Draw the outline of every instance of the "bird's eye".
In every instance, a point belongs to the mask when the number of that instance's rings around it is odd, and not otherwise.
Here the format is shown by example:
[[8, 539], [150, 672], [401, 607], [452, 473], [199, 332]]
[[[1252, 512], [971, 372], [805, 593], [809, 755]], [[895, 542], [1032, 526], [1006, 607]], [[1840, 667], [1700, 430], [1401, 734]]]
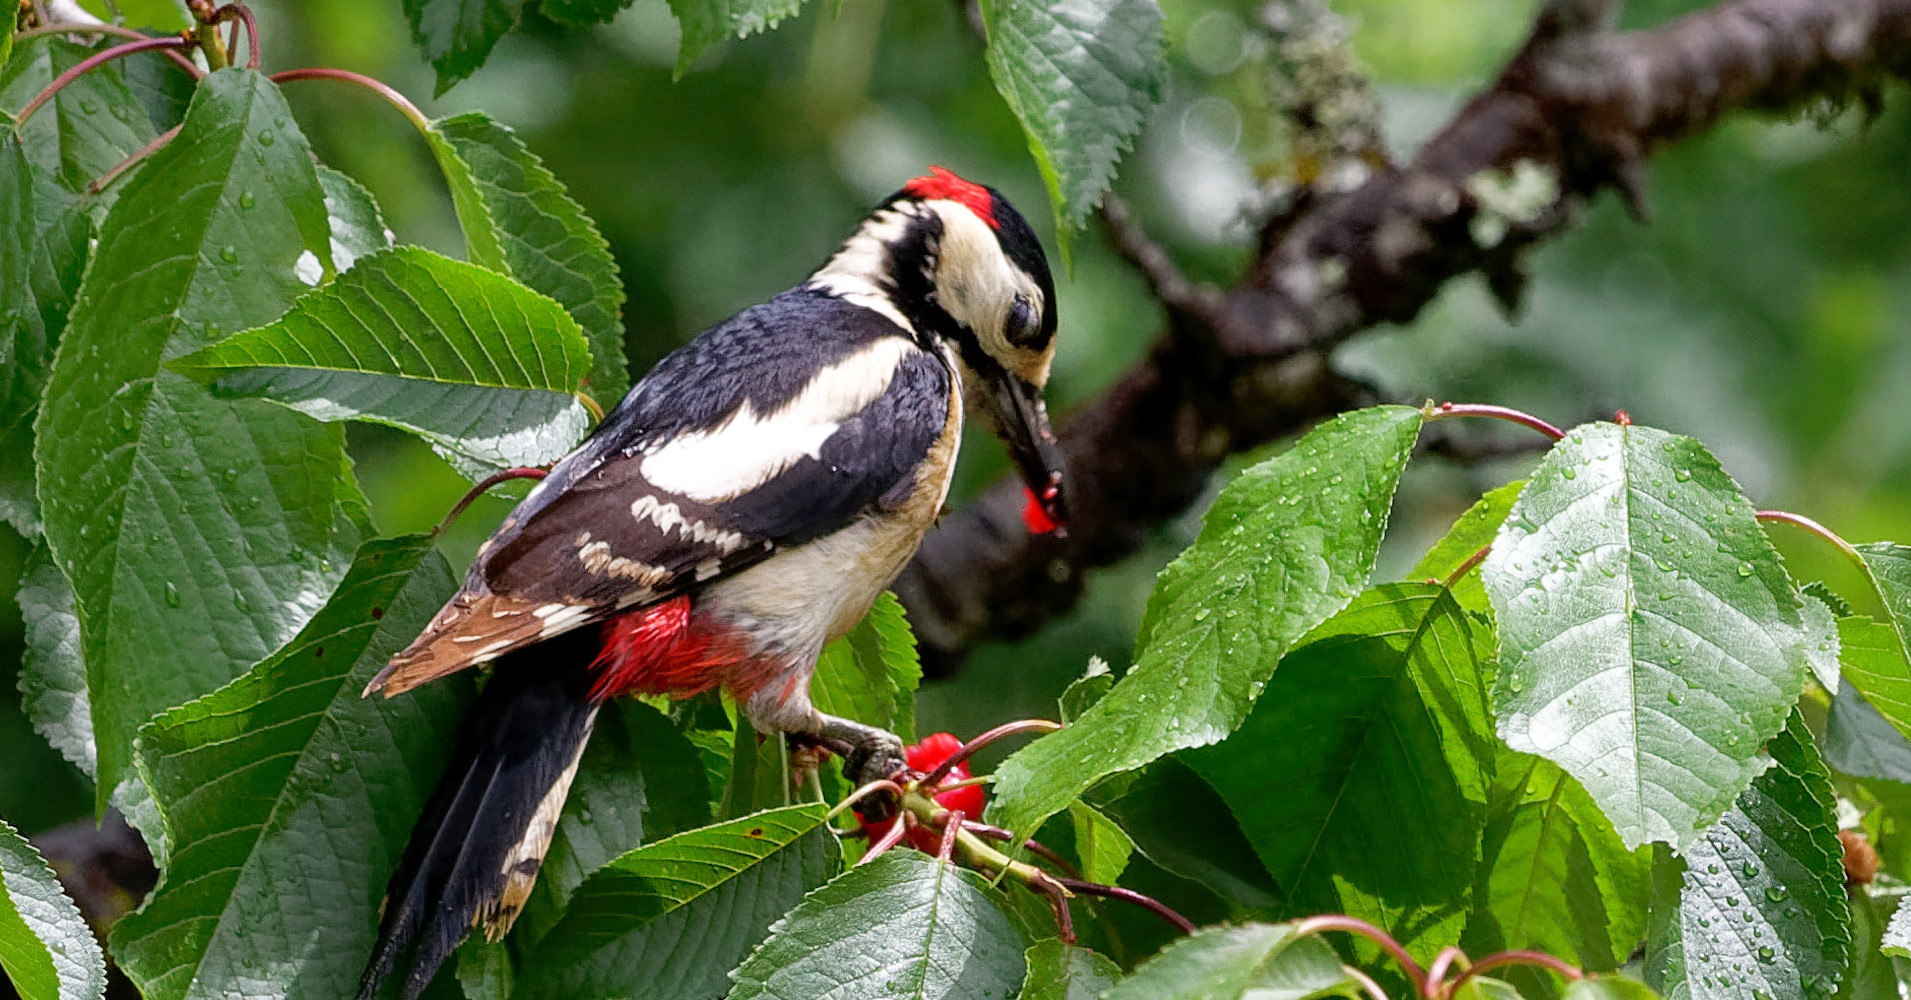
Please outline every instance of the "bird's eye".
[[1010, 309], [1005, 326], [1005, 334], [1009, 341], [1017, 346], [1026, 347], [1034, 345], [1039, 339], [1041, 334], [1041, 325], [1040, 316], [1026, 297], [1018, 295]]

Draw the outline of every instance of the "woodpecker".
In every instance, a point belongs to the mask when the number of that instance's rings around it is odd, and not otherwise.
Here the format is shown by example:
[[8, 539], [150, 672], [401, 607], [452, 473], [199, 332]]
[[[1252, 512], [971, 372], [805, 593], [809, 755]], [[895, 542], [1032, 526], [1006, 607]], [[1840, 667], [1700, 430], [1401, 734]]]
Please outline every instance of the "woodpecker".
[[462, 725], [453, 756], [392, 876], [359, 998], [369, 1000], [408, 952], [403, 997], [413, 999], [473, 928], [502, 937], [531, 892], [599, 706], [612, 697], [728, 690], [755, 727], [842, 752], [852, 778], [887, 777], [905, 765], [901, 741], [891, 733], [815, 710], [807, 689], [820, 650], [852, 627], [910, 559], [944, 505], [968, 403], [991, 417], [1029, 489], [1031, 530], [1065, 523], [1061, 456], [1043, 402], [1057, 322], [1053, 279], [1034, 231], [1000, 193], [936, 166], [882, 202], [805, 282], [710, 328], [658, 363], [575, 451], [556, 464], [481, 548], [460, 590], [365, 689], [389, 697], [471, 666], [493, 663], [489, 680]]

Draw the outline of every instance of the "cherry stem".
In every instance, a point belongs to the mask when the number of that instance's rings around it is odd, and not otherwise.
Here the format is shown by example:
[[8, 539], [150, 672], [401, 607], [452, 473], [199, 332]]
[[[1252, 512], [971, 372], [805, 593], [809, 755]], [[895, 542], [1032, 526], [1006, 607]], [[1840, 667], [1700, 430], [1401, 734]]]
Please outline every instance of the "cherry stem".
[[936, 786], [934, 791], [937, 795], [967, 787], [982, 786], [992, 784], [995, 780], [995, 776], [990, 774], [971, 777], [955, 782], [947, 783]]
[[1799, 514], [1776, 510], [1760, 510], [1755, 515], [1759, 521], [1769, 523], [1784, 523], [1807, 531], [1833, 544], [1862, 571], [1869, 577], [1870, 571], [1861, 554], [1853, 545], [1817, 521]]
[[[1494, 954], [1481, 959], [1463, 972], [1443, 988], [1442, 997], [1452, 997], [1472, 977], [1492, 969], [1512, 965], [1526, 965], [1547, 968], [1571, 982], [1584, 979], [1584, 971], [1554, 956], [1540, 952], [1525, 950], [1512, 950]], [[1432, 999], [1435, 995], [1428, 992], [1427, 996]], [[1429, 983], [1429, 992], [1434, 987]]]
[[1428, 422], [1454, 417], [1473, 416], [1494, 418], [1519, 424], [1545, 435], [1556, 442], [1564, 438], [1564, 433], [1556, 427], [1540, 418], [1512, 408], [1483, 404], [1457, 404], [1445, 402], [1436, 406], [1430, 405], [1423, 409], [1424, 420]]
[[109, 61], [140, 52], [158, 49], [180, 50], [192, 47], [193, 42], [185, 38], [169, 36], [144, 39], [111, 47], [86, 58], [63, 73], [30, 101], [14, 119], [15, 132], [25, 124], [38, 109], [66, 86], [86, 72]]
[[1447, 973], [1456, 962], [1467, 968], [1469, 964], [1464, 951], [1454, 946], [1449, 946], [1438, 953], [1428, 970], [1426, 989], [1428, 998], [1440, 996], [1441, 986]]
[[914, 816], [906, 812], [896, 818], [896, 820], [880, 839], [874, 842], [861, 858], [856, 863], [857, 867], [872, 861], [899, 843], [908, 828], [914, 825]]
[[[38, 37], [60, 34], [103, 34], [138, 41], [153, 37], [121, 26], [108, 24], [90, 25], [64, 25], [54, 24], [36, 27], [16, 34], [14, 40], [16, 44]], [[205, 72], [178, 50], [161, 50], [165, 56], [196, 80], [203, 79]]]
[[242, 3], [233, 3], [219, 9], [216, 15], [209, 23], [213, 25], [236, 19], [244, 24], [248, 41], [248, 58], [247, 69], [258, 70], [261, 64], [260, 44], [255, 19], [252, 11]]
[[951, 810], [942, 818], [943, 832], [937, 856], [940, 861], [949, 862], [952, 857], [957, 836], [964, 826], [964, 815], [962, 810]]
[[152, 140], [103, 174], [88, 186], [89, 193], [96, 195], [109, 186], [130, 169], [150, 156], [177, 136], [182, 126], [175, 125]]
[[1441, 583], [1443, 587], [1450, 590], [1473, 569], [1479, 565], [1488, 555], [1493, 547], [1489, 544], [1482, 547], [1469, 556]]
[[1372, 1000], [1389, 1000], [1388, 996], [1378, 983], [1373, 978], [1363, 971], [1350, 965], [1342, 965], [1342, 972], [1356, 982]]
[[548, 476], [548, 470], [529, 467], [518, 467], [492, 474], [469, 489], [447, 514], [434, 530], [434, 535], [443, 535], [464, 511], [480, 496], [494, 486], [507, 481], [523, 478], [541, 480]]
[[578, 401], [592, 415], [594, 424], [601, 424], [605, 416], [605, 412], [599, 402], [592, 395], [580, 390], [573, 394]]
[[1069, 878], [1056, 879], [1063, 888], [1075, 893], [1125, 901], [1147, 909], [1187, 934], [1193, 933], [1196, 925], [1171, 908], [1153, 898], [1132, 890]]
[[1031, 719], [1007, 723], [989, 730], [958, 748], [952, 755], [923, 777], [920, 784], [927, 788], [937, 788], [940, 780], [956, 766], [966, 761], [976, 752], [1001, 738], [1018, 733], [1027, 732], [1053, 733], [1063, 728], [1060, 724], [1047, 720]]
[[[1030, 837], [1023, 844], [1024, 848], [1049, 862], [1065, 874], [1075, 878], [1080, 878], [1082, 873], [1057, 852]], [[1005, 843], [1013, 840], [1013, 833], [1005, 829], [974, 821], [964, 821], [963, 827], [971, 832], [983, 837]], [[945, 791], [948, 786], [944, 786], [937, 791]]]
[[826, 822], [833, 819], [861, 799], [878, 790], [887, 790], [900, 798], [904, 793], [903, 789], [894, 781], [887, 779], [878, 779], [858, 787], [828, 812], [825, 817]]
[[351, 71], [326, 67], [316, 67], [282, 71], [269, 77], [275, 83], [312, 79], [328, 79], [351, 83], [371, 91], [382, 98], [398, 110], [422, 133], [429, 133], [430, 122], [418, 108], [400, 92], [385, 83]]
[[1329, 914], [1303, 919], [1296, 924], [1294, 929], [1297, 936], [1307, 936], [1327, 931], [1342, 931], [1352, 933], [1372, 940], [1391, 956], [1408, 974], [1416, 990], [1425, 995], [1427, 980], [1425, 972], [1399, 942], [1384, 930], [1369, 922], [1345, 915]]

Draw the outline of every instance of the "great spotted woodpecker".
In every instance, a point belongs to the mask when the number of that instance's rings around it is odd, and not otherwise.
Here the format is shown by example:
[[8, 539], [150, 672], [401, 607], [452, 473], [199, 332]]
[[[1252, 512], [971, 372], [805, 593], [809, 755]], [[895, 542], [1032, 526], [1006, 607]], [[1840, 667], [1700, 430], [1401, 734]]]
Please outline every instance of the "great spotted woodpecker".
[[782, 731], [846, 753], [852, 777], [885, 777], [904, 765], [901, 741], [888, 732], [816, 711], [807, 690], [821, 648], [850, 629], [909, 560], [945, 503], [967, 401], [990, 414], [1031, 491], [1031, 528], [1063, 522], [1062, 466], [1043, 400], [1057, 324], [1053, 280], [1033, 230], [999, 193], [936, 167], [880, 204], [823, 267], [798, 286], [713, 327], [659, 362], [579, 448], [557, 464], [481, 548], [462, 588], [366, 689], [390, 696], [470, 666], [496, 661], [489, 681], [462, 725], [457, 747], [390, 881], [377, 940], [358, 995], [368, 1000], [409, 949], [403, 996], [416, 997], [448, 954], [478, 925], [494, 940], [508, 929], [532, 889], [600, 704], [613, 696], [729, 690], [760, 732]]

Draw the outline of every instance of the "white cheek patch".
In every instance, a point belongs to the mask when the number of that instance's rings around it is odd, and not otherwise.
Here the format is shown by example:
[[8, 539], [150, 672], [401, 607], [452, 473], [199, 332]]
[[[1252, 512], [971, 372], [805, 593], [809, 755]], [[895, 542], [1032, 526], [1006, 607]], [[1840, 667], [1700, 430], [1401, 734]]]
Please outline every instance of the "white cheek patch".
[[904, 338], [885, 336], [844, 360], [821, 369], [793, 399], [773, 412], [759, 417], [748, 401], [722, 423], [708, 430], [683, 434], [662, 444], [644, 458], [640, 467], [643, 476], [657, 488], [703, 503], [716, 503], [735, 498], [775, 477], [803, 458], [819, 458], [821, 448], [845, 420], [857, 414], [887, 390], [900, 363], [920, 350]]
[[1009, 260], [993, 230], [965, 206], [941, 200], [927, 203], [943, 220], [940, 265], [936, 273], [937, 297], [950, 316], [975, 333], [984, 351], [1018, 374], [1024, 365], [1014, 363], [1019, 359], [1037, 360], [1039, 354], [1010, 344], [1003, 329], [1009, 309], [1017, 295], [1024, 296], [1039, 313], [1048, 308], [1041, 290]]

